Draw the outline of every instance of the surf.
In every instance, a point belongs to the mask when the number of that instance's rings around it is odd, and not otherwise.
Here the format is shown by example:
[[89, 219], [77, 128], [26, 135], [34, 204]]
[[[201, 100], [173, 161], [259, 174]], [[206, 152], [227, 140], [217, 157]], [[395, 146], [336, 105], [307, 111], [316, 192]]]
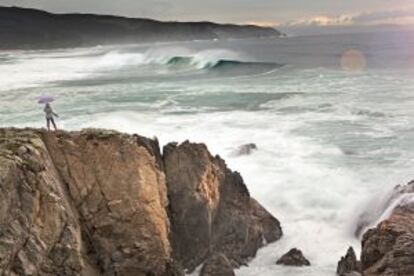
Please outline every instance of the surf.
[[169, 65], [183, 65], [194, 66], [199, 69], [208, 70], [218, 70], [248, 68], [258, 68], [256, 69], [265, 68], [271, 70], [283, 66], [282, 64], [267, 62], [242, 61], [236, 60], [225, 59], [211, 60], [197, 60], [196, 58], [192, 57], [178, 56], [170, 58], [166, 64]]
[[256, 69], [261, 71], [266, 70], [273, 70], [282, 66], [283, 64], [272, 62], [268, 62], [249, 60], [248, 57], [243, 58], [243, 54], [223, 49], [218, 49], [198, 52], [183, 48], [167, 48], [163, 49], [149, 49], [144, 52], [122, 52], [117, 50], [106, 53], [97, 61], [96, 65], [97, 69], [101, 68], [120, 69], [126, 67], [161, 66], [166, 66], [171, 69], [205, 70], [206, 71], [221, 70]]

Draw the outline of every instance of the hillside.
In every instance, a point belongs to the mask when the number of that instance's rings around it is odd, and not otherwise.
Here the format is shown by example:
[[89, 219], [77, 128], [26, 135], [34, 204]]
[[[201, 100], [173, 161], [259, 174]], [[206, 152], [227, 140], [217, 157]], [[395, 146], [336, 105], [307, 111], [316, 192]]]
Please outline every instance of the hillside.
[[164, 22], [147, 19], [142, 19], [90, 14], [54, 14], [39, 10], [14, 7], [0, 7], [0, 49], [24, 49], [57, 48], [89, 46], [116, 44], [174, 41], [253, 38], [276, 36], [281, 36], [280, 32], [272, 28], [267, 28], [249, 25], [244, 26], [227, 24], [225, 25], [208, 22]]

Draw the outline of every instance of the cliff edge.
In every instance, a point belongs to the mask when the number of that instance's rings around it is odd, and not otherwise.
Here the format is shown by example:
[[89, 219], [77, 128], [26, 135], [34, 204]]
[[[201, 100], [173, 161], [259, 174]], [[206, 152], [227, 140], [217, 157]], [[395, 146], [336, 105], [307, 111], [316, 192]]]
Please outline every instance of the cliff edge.
[[210, 154], [204, 145], [188, 143], [167, 145], [162, 155], [157, 141], [136, 135], [129, 135], [103, 130], [86, 130], [78, 132], [61, 132], [53, 133], [32, 129], [0, 129], [0, 274], [5, 275], [100, 275], [168, 276], [183, 275], [184, 269], [192, 270], [216, 254], [223, 254], [236, 267], [248, 261], [264, 243], [278, 240], [282, 234], [279, 222], [251, 197], [239, 174], [229, 170], [223, 160]]

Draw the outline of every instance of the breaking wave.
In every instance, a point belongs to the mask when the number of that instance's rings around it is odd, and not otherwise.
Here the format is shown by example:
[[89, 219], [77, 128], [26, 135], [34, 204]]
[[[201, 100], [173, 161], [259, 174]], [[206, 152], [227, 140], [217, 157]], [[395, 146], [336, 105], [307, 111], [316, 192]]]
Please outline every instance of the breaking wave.
[[266, 62], [246, 61], [237, 53], [225, 50], [211, 50], [192, 53], [187, 50], [166, 49], [162, 51], [150, 51], [143, 53], [124, 53], [116, 51], [113, 51], [103, 55], [96, 65], [99, 68], [106, 68], [110, 69], [135, 66], [155, 65], [182, 68], [191, 68], [197, 70], [217, 70], [246, 69], [251, 69], [272, 70], [281, 67], [282, 64]]
[[190, 65], [194, 66], [199, 69], [221, 69], [244, 68], [254, 68], [252, 67], [271, 69], [275, 69], [283, 65], [275, 63], [259, 62], [249, 62], [233, 60], [222, 59], [214, 60], [200, 60], [193, 57], [176, 56], [168, 59], [167, 65]]

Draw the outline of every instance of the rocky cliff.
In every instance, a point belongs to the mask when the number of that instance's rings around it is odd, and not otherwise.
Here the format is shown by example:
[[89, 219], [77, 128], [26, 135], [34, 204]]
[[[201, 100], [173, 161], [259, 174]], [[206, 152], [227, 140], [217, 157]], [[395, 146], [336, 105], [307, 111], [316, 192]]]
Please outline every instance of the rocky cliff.
[[281, 36], [280, 32], [272, 28], [267, 28], [249, 25], [244, 26], [227, 24], [218, 24], [207, 22], [163, 22], [152, 20], [88, 14], [53, 14], [46, 12], [32, 9], [0, 7], [0, 49], [22, 49], [55, 48], [90, 46], [113, 44], [136, 43], [160, 41], [207, 40], [216, 39], [272, 37]]
[[[362, 243], [361, 259], [360, 263], [348, 252], [347, 256], [338, 265], [338, 275], [349, 275], [345, 273], [339, 273], [344, 270], [348, 273], [360, 273], [365, 276], [414, 276], [414, 182], [411, 182], [404, 186], [397, 186], [392, 193], [383, 209], [390, 213], [385, 220], [379, 222], [377, 226], [368, 230], [363, 234]], [[350, 259], [350, 265], [345, 263], [346, 258]]]
[[162, 156], [157, 141], [136, 135], [132, 136], [109, 131], [96, 130], [50, 133], [39, 130], [0, 129], [0, 275], [101, 275], [168, 276], [183, 275], [183, 269], [192, 270], [213, 256], [222, 255], [234, 268], [249, 260], [264, 243], [276, 241], [282, 234], [279, 222], [251, 197], [239, 174], [229, 170], [221, 158], [211, 156], [204, 145], [188, 143], [167, 145]]
[[164, 158], [165, 170], [167, 178], [168, 194], [170, 201], [169, 209], [172, 226], [172, 243], [177, 259], [182, 260], [182, 264], [191, 271], [210, 255], [214, 252], [224, 253], [231, 262], [236, 266], [242, 265], [255, 255], [258, 249], [263, 245], [278, 240], [282, 234], [279, 222], [274, 218], [250, 196], [241, 176], [237, 173], [230, 171], [223, 160], [217, 156], [212, 158], [205, 145], [186, 142], [180, 145], [170, 144], [164, 148]]
[[364, 275], [369, 276], [414, 276], [414, 181], [405, 186], [397, 186], [394, 193], [400, 195], [394, 208], [391, 215], [387, 219], [383, 221], [375, 228], [369, 230], [363, 235], [362, 243], [361, 264]]

